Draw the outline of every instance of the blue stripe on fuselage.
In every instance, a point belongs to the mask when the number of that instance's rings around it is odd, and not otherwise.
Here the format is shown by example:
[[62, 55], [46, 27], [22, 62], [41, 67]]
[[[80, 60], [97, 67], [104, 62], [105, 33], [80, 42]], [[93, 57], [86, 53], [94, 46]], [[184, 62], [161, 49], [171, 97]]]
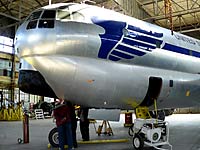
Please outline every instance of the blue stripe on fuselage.
[[141, 51], [136, 50], [132, 48], [127, 47], [122, 45], [119, 45], [115, 48], [121, 50], [125, 52], [139, 56], [143, 56], [145, 54], [147, 54]]
[[92, 22], [104, 28], [105, 30], [105, 34], [100, 34], [101, 42], [102, 42], [101, 45], [98, 55], [99, 58], [103, 58], [105, 59], [107, 58], [109, 53], [120, 40], [122, 38], [123, 34], [123, 30], [126, 26], [126, 23], [124, 22], [113, 21], [107, 20], [101, 20], [100, 18], [94, 17], [92, 18]]
[[[163, 38], [163, 33], [159, 33], [145, 30], [131, 25], [128, 25], [129, 34], [126, 36], [134, 40], [123, 39], [122, 42], [133, 47], [129, 47], [120, 45], [120, 41], [123, 35], [123, 31], [126, 27], [126, 23], [124, 22], [106, 20], [102, 20], [96, 17], [92, 18], [93, 23], [98, 25], [104, 28], [105, 30], [105, 34], [101, 34], [99, 35], [101, 39], [101, 46], [98, 55], [99, 58], [109, 59], [115, 61], [117, 61], [121, 59], [116, 56], [116, 57], [111, 53], [117, 54], [115, 53], [119, 54], [120, 53], [120, 56], [124, 55], [123, 51], [127, 53], [133, 54], [135, 55], [142, 56], [146, 54], [144, 52], [134, 49], [134, 46], [144, 50], [149, 50], [150, 52], [154, 49], [156, 49], [156, 44], [162, 45], [163, 41], [162, 36]], [[177, 53], [200, 58], [200, 52], [195, 51], [185, 48], [168, 43], [165, 43], [163, 47], [161, 47], [162, 49]], [[122, 52], [111, 52], [115, 47], [121, 51]], [[129, 59], [129, 55], [128, 57], [122, 57], [128, 59]]]
[[131, 35], [126, 36], [133, 39], [136, 39], [140, 41], [146, 42], [151, 44], [155, 44], [155, 46], [157, 42], [162, 43], [163, 41], [158, 39], [152, 38], [154, 37], [149, 37], [142, 35], [137, 35], [136, 37], [132, 37]]
[[110, 53], [112, 54], [119, 57], [127, 59], [131, 59], [135, 57], [121, 52], [119, 51], [114, 50]]
[[113, 61], [119, 61], [121, 59], [112, 55], [109, 55], [109, 59]]
[[190, 55], [190, 50], [189, 50], [185, 48], [180, 47], [167, 43], [166, 43], [163, 48], [163, 49], [174, 52], [181, 53], [181, 54]]
[[109, 53], [118, 42], [119, 41], [114, 41], [110, 39], [101, 39], [102, 44], [101, 45], [98, 55], [99, 58], [103, 58], [106, 59]]
[[156, 47], [156, 46], [149, 45], [148, 43], [142, 43], [139, 41], [134, 41], [129, 39], [125, 39], [125, 37], [122, 41], [123, 43], [133, 46], [138, 47], [142, 46], [140, 47], [145, 47], [142, 49], [150, 51], [149, 50], [150, 48], [153, 49], [157, 48]]
[[200, 58], [200, 52], [197, 52], [192, 50], [177, 46], [167, 43], [166, 43], [163, 48], [165, 50], [171, 51], [174, 52], [181, 54], [185, 54], [186, 55], [195, 57]]
[[149, 31], [144, 30], [138, 27], [132, 26], [133, 25], [128, 25], [128, 29], [129, 29], [133, 31], [139, 32], [147, 35], [153, 36], [159, 38], [163, 37], [163, 33], [160, 33]]
[[195, 51], [192, 51], [192, 56], [200, 58], [200, 53]]

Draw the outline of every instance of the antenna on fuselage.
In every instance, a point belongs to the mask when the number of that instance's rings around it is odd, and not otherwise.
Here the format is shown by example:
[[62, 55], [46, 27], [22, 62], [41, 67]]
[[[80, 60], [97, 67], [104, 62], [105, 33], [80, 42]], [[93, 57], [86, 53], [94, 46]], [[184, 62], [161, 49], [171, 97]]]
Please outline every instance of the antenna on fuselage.
[[51, 0], [49, 0], [49, 5], [51, 5]]

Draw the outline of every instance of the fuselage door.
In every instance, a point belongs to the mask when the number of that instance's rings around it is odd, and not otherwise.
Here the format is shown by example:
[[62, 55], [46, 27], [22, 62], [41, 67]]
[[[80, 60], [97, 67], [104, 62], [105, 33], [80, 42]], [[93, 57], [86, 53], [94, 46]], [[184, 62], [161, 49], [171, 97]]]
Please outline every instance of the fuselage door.
[[149, 84], [147, 92], [145, 97], [143, 101], [140, 105], [143, 106], [150, 106], [154, 104], [154, 100], [157, 100], [159, 95], [160, 95], [161, 90], [162, 86], [162, 78], [158, 77], [150, 77], [149, 80]]

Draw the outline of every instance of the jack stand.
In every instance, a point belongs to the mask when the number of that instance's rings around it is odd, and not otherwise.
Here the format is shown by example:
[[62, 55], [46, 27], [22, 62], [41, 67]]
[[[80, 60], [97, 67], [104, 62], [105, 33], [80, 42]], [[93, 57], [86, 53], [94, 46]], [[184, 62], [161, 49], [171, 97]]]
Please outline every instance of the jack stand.
[[[99, 125], [97, 132], [98, 136], [100, 136], [100, 134], [105, 134], [106, 136], [106, 134], [110, 136], [113, 135], [114, 135], [111, 127], [109, 121], [103, 120], [102, 125]], [[104, 132], [102, 132], [103, 126], [104, 128]]]

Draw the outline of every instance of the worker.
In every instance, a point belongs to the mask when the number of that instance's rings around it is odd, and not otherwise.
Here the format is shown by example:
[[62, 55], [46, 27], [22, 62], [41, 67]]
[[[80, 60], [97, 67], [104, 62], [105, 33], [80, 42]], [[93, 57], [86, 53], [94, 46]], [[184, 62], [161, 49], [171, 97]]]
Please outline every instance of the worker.
[[72, 105], [73, 104], [69, 101], [66, 102], [67, 106], [70, 108], [70, 112], [71, 116], [70, 114], [71, 119], [72, 131], [73, 146], [75, 148], [79, 147], [78, 146], [76, 136], [77, 124], [77, 120], [75, 111], [75, 107], [76, 106]]
[[58, 134], [59, 146], [61, 150], [64, 150], [65, 140], [65, 136], [67, 140], [68, 150], [72, 150], [73, 145], [72, 136], [71, 124], [70, 111], [69, 107], [65, 104], [63, 104], [64, 102], [64, 100], [60, 99], [56, 105], [55, 109], [54, 107], [53, 116], [55, 117], [56, 121], [57, 128], [58, 130]]
[[80, 108], [79, 117], [80, 115], [80, 129], [82, 136], [83, 141], [89, 141], [90, 137], [89, 139], [89, 125], [88, 112], [88, 108]]

